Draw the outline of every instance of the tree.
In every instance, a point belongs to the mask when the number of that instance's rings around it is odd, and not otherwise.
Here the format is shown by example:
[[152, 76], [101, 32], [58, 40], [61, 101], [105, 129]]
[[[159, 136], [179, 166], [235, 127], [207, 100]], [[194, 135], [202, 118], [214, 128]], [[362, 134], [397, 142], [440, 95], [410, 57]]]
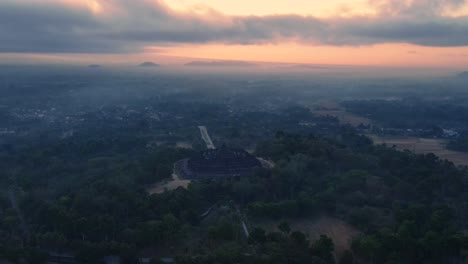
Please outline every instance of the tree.
[[345, 251], [344, 251], [340, 259], [339, 264], [355, 264], [354, 257], [351, 251], [347, 250]]
[[217, 240], [223, 240], [230, 241], [234, 239], [235, 235], [235, 229], [232, 223], [227, 219], [223, 219], [216, 225], [209, 228], [209, 234], [210, 238]]
[[291, 230], [290, 226], [288, 222], [282, 221], [284, 222], [282, 222], [278, 225], [278, 229], [285, 234], [289, 234], [291, 231]]
[[249, 243], [254, 244], [264, 244], [266, 241], [266, 233], [263, 229], [256, 227], [250, 232], [249, 239]]
[[24, 255], [28, 263], [40, 264], [44, 264], [48, 262], [49, 257], [48, 253], [43, 252], [38, 250], [39, 249], [32, 248], [28, 248], [25, 253]]
[[319, 257], [328, 263], [333, 263], [334, 258], [333, 256], [334, 248], [334, 244], [332, 239], [325, 235], [321, 235], [319, 239], [313, 243], [311, 249], [312, 255], [314, 255]]
[[379, 242], [375, 237], [369, 236], [364, 236], [353, 241], [352, 246], [353, 252], [354, 252], [358, 255], [366, 260], [370, 261], [372, 263], [377, 263], [375, 262], [380, 246]]
[[291, 233], [290, 236], [291, 241], [296, 245], [302, 247], [308, 247], [309, 243], [309, 242], [306, 237], [304, 233], [297, 231], [295, 231]]

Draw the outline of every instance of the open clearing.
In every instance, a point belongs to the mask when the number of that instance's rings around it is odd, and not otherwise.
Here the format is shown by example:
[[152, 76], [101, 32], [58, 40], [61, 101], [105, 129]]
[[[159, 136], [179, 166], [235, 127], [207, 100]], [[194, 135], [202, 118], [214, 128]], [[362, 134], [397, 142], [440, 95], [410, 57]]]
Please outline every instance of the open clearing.
[[191, 143], [187, 142], [177, 142], [176, 145], [177, 148], [180, 148], [193, 149], [193, 147]]
[[[318, 239], [322, 235], [326, 235], [333, 239], [335, 246], [335, 255], [340, 256], [346, 250], [350, 249], [352, 239], [356, 237], [360, 234], [359, 231], [345, 222], [336, 218], [326, 216], [322, 216], [314, 219], [286, 219], [282, 220], [289, 223], [292, 231], [300, 231], [308, 235], [312, 241]], [[266, 222], [262, 221], [255, 224], [263, 228], [268, 231], [278, 231], [277, 226], [281, 221], [270, 221]]]
[[177, 174], [173, 174], [171, 180], [167, 181], [160, 182], [153, 185], [148, 188], [147, 187], [147, 191], [150, 195], [153, 194], [160, 194], [166, 192], [164, 191], [169, 191], [177, 189], [179, 187], [187, 188], [191, 181], [189, 180], [181, 180]]
[[347, 124], [354, 126], [359, 126], [360, 124], [367, 125], [371, 124], [372, 122], [371, 120], [348, 112], [344, 110], [315, 110], [311, 112], [313, 113], [320, 116], [331, 116], [336, 117], [339, 121], [340, 123]]
[[433, 153], [443, 159], [447, 159], [457, 165], [468, 165], [468, 153], [453, 151], [446, 149], [447, 140], [441, 139], [427, 139], [411, 137], [383, 137], [371, 134], [366, 136], [370, 137], [373, 140], [375, 144], [386, 144], [390, 146], [394, 145], [397, 149], [414, 151], [415, 153], [422, 154]]
[[323, 102], [311, 108], [311, 112], [316, 115], [321, 116], [332, 116], [338, 119], [340, 123], [344, 124], [348, 124], [356, 127], [360, 125], [360, 124], [367, 125], [371, 124], [373, 122], [370, 119], [360, 116], [348, 112], [336, 102]]

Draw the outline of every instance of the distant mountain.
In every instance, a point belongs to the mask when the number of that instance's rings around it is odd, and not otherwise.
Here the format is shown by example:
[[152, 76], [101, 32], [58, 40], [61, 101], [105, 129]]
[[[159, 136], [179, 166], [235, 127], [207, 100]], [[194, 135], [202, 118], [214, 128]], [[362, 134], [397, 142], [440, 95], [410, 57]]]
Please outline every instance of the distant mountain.
[[91, 64], [87, 66], [90, 68], [100, 68], [101, 66], [102, 65], [95, 64]]
[[248, 62], [242, 61], [195, 61], [185, 64], [187, 66], [192, 66], [211, 67], [249, 67], [256, 66], [256, 64]]
[[141, 67], [158, 67], [161, 65], [151, 62], [144, 62], [139, 65]]
[[457, 76], [457, 77], [462, 78], [467, 78], [468, 80], [468, 71], [464, 71], [466, 72], [459, 73]]

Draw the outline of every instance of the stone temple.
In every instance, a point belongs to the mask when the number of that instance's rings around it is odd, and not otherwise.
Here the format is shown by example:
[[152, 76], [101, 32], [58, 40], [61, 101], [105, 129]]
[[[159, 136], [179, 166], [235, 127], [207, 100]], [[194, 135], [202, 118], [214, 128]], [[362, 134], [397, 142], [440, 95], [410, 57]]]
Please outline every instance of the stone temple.
[[190, 158], [179, 161], [175, 164], [175, 169], [176, 173], [183, 178], [188, 179], [199, 179], [216, 178], [240, 176], [251, 173], [256, 168], [261, 167], [261, 164], [259, 160], [244, 150], [238, 149], [234, 149], [223, 146], [223, 147], [216, 149], [211, 149], [200, 152]]

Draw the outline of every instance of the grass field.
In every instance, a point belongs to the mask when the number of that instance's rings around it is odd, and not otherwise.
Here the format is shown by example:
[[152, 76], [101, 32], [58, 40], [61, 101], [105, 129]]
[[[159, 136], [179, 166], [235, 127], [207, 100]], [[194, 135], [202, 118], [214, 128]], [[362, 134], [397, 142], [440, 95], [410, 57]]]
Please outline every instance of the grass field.
[[177, 142], [176, 145], [177, 148], [180, 148], [193, 149], [193, 147], [191, 143], [187, 142]]
[[[359, 235], [359, 231], [354, 228], [345, 222], [335, 218], [327, 216], [322, 216], [314, 219], [285, 219], [285, 221], [289, 223], [292, 231], [300, 231], [308, 235], [312, 241], [318, 239], [322, 235], [326, 235], [333, 239], [335, 246], [335, 256], [338, 257], [346, 250], [350, 249], [350, 245], [353, 238]], [[277, 225], [282, 221], [260, 221], [254, 224], [263, 228], [268, 231], [277, 231]]]
[[390, 146], [395, 145], [397, 149], [404, 150], [409, 150], [419, 154], [433, 153], [443, 159], [447, 159], [457, 165], [468, 165], [468, 153], [453, 151], [446, 149], [447, 140], [441, 139], [426, 139], [410, 137], [383, 137], [375, 135], [366, 135], [373, 140], [375, 144], [386, 144]]
[[356, 127], [361, 124], [368, 125], [372, 123], [370, 119], [360, 116], [348, 112], [337, 103], [335, 102], [323, 102], [319, 104], [311, 107], [311, 112], [316, 115], [323, 116], [332, 116], [337, 118], [341, 122], [339, 123], [348, 124]]

